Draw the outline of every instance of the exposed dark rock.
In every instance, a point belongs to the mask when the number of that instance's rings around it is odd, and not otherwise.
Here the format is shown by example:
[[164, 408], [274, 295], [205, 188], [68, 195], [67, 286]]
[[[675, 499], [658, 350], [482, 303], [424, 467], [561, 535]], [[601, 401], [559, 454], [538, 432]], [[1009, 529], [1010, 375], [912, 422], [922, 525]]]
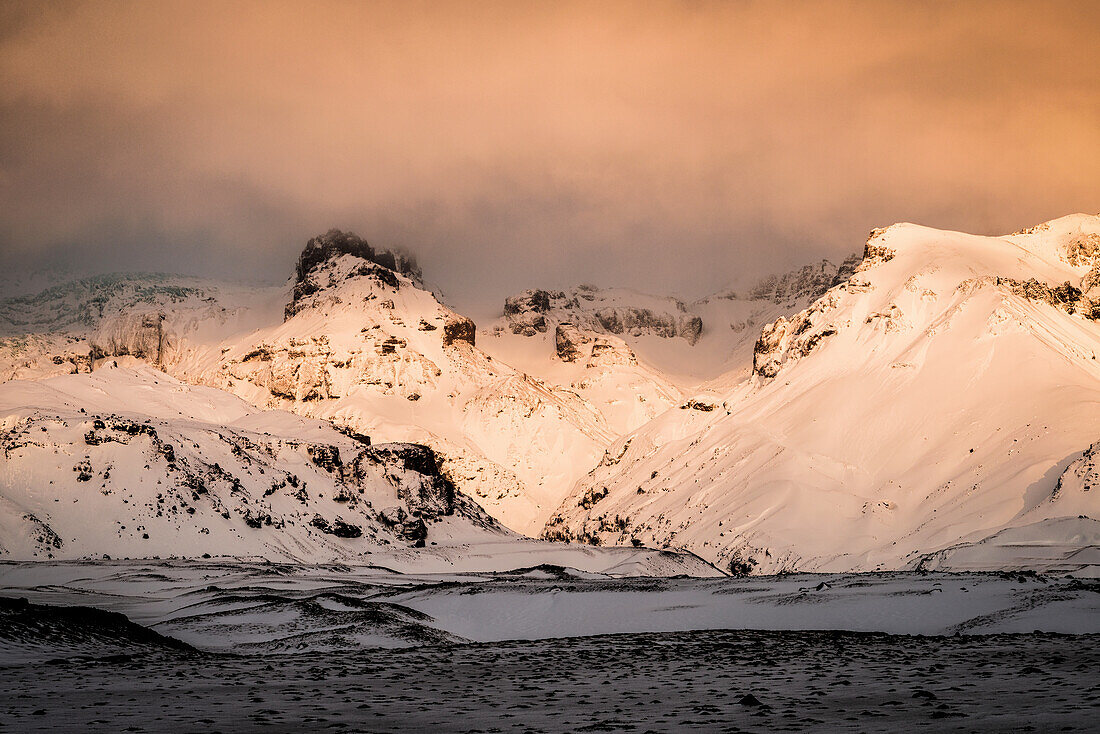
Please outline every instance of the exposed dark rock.
[[379, 352], [384, 355], [387, 354], [395, 354], [398, 349], [404, 349], [407, 345], [407, 340], [397, 337], [389, 337], [380, 344], [379, 348]]
[[241, 516], [247, 526], [254, 529], [258, 529], [264, 526], [271, 526], [282, 527], [283, 523], [274, 519], [269, 513], [250, 509], [246, 509]]
[[310, 239], [298, 259], [296, 266], [296, 282], [302, 282], [314, 268], [328, 260], [343, 254], [351, 255], [377, 264], [387, 269], [417, 280], [421, 279], [421, 272], [414, 258], [406, 254], [390, 251], [376, 251], [364, 240], [353, 233], [333, 229], [322, 235]]
[[310, 525], [320, 530], [321, 532], [339, 537], [348, 539], [361, 537], [362, 533], [361, 527], [346, 522], [339, 518], [335, 518], [331, 523], [318, 514], [310, 521]]
[[583, 495], [578, 503], [578, 507], [585, 509], [590, 509], [596, 504], [607, 496], [609, 492], [608, 487], [604, 487], [598, 490], [594, 489], [590, 489]]
[[32, 525], [32, 537], [40, 546], [57, 549], [61, 548], [64, 544], [62, 539], [50, 526], [43, 522], [36, 516], [32, 514], [25, 514], [22, 519]]
[[677, 335], [689, 342], [688, 343], [693, 345], [697, 342], [703, 331], [703, 323], [701, 317], [697, 316], [685, 316], [679, 323]]
[[509, 323], [510, 330], [515, 334], [521, 334], [525, 336], [532, 336], [536, 333], [543, 333], [547, 331], [548, 325], [545, 314], [551, 309], [551, 299], [558, 300], [564, 300], [566, 295], [562, 292], [556, 292], [552, 293], [544, 290], [527, 290], [520, 294], [506, 299], [504, 307], [504, 313]]
[[424, 547], [427, 535], [427, 527], [423, 519], [417, 517], [405, 522], [400, 525], [399, 536], [404, 540], [410, 543], [415, 547]]
[[711, 412], [717, 407], [715, 404], [694, 399], [693, 399], [680, 406], [681, 409], [689, 409], [704, 412]]
[[365, 241], [353, 233], [334, 229], [308, 241], [296, 262], [296, 277], [291, 302], [285, 307], [284, 318], [289, 319], [306, 307], [306, 300], [329, 284], [319, 277], [317, 271], [326, 263], [342, 255], [349, 255], [366, 261], [351, 273], [348, 277], [371, 277], [391, 288], [399, 287], [397, 273], [418, 282], [422, 274], [414, 258], [404, 253], [384, 250], [376, 250]]
[[475, 346], [476, 330], [476, 326], [473, 321], [468, 318], [456, 314], [450, 316], [444, 325], [443, 336], [443, 342], [444, 346], [449, 346], [458, 341], [466, 342], [471, 346]]
[[335, 425], [333, 426], [341, 433], [358, 442], [366, 446], [371, 446], [371, 440], [369, 436], [357, 432], [345, 426]]
[[435, 452], [427, 446], [407, 443], [389, 443], [371, 447], [371, 455], [404, 473], [396, 487], [398, 496], [411, 513], [429, 519], [441, 516], [452, 515], [455, 511], [457, 490], [451, 479], [440, 471]]
[[788, 318], [782, 317], [764, 327], [754, 347], [753, 373], [765, 379], [774, 378], [786, 363], [800, 359], [810, 353], [825, 339], [838, 333], [836, 326], [828, 320], [827, 314], [836, 306], [836, 294], [829, 294], [814, 302], [810, 307]]
[[895, 255], [895, 251], [884, 244], [890, 228], [876, 228], [871, 231], [864, 249], [863, 259], [858, 269], [864, 270], [875, 265], [887, 262], [893, 259]]
[[307, 453], [314, 464], [329, 473], [336, 473], [341, 470], [343, 465], [341, 460], [339, 448], [335, 446], [320, 444], [311, 444], [306, 446]]
[[1079, 314], [1091, 319], [1100, 319], [1100, 302], [1094, 303], [1078, 288], [1067, 281], [1060, 285], [1052, 287], [1033, 278], [1023, 281], [1010, 278], [997, 277], [995, 283], [1000, 286], [1006, 286], [1015, 294], [1033, 300], [1045, 302], [1070, 314]]
[[581, 346], [591, 342], [592, 338], [570, 323], [561, 323], [555, 329], [555, 341], [556, 353], [561, 360], [567, 362], [575, 362], [581, 355]]
[[750, 557], [744, 557], [740, 551], [736, 551], [730, 558], [728, 566], [731, 575], [740, 577], [750, 575], [757, 564], [756, 560]]
[[[551, 293], [547, 291], [531, 289], [505, 300], [504, 315], [515, 315], [530, 311], [544, 313], [550, 310], [551, 305]], [[564, 293], [560, 292], [554, 294], [554, 298], [564, 298]]]
[[511, 333], [529, 336], [547, 332], [554, 325], [571, 324], [582, 330], [599, 333], [621, 335], [653, 334], [666, 338], [681, 337], [693, 345], [702, 333], [703, 323], [700, 317], [686, 312], [684, 304], [670, 299], [673, 310], [666, 312], [656, 312], [648, 308], [614, 305], [598, 306], [600, 290], [593, 286], [579, 285], [569, 294], [562, 291], [528, 290], [507, 299], [504, 306], [504, 313]]

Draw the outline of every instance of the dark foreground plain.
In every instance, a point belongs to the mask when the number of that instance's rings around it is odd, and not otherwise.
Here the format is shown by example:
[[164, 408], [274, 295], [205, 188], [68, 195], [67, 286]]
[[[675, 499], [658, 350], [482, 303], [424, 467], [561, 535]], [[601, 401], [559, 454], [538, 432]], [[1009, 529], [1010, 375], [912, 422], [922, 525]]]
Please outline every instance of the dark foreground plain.
[[35, 663], [0, 664], [0, 731], [142, 731], [146, 732], [333, 731], [455, 732], [670, 731], [979, 731], [1094, 731], [1100, 712], [1100, 636], [1035, 634], [932, 637], [843, 632], [713, 631], [621, 635], [357, 651], [351, 653], [238, 656], [197, 652], [162, 638], [137, 639], [128, 628], [114, 633], [113, 649], [131, 651], [99, 657], [76, 656]]

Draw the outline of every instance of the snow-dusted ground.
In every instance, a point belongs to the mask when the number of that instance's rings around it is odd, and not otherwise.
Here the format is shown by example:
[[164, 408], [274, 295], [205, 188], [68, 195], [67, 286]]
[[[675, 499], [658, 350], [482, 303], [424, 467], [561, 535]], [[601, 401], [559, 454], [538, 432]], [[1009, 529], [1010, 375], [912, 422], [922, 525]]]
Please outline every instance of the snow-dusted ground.
[[266, 658], [139, 652], [103, 660], [63, 660], [42, 667], [0, 665], [1, 715], [11, 731], [211, 731], [534, 732], [599, 731], [768, 731], [933, 732], [1093, 731], [1100, 703], [1093, 674], [1100, 662], [1100, 639], [1033, 635], [944, 638], [878, 636], [855, 633], [698, 632], [501, 643], [331, 655], [314, 654]]
[[378, 567], [302, 566], [212, 560], [166, 562], [0, 563], [0, 721], [13, 731], [300, 731], [304, 728], [367, 731], [738, 731], [745, 730], [914, 731], [1089, 731], [1100, 711], [1100, 689], [1094, 675], [1100, 660], [1100, 589], [1094, 581], [1016, 574], [922, 574], [810, 575], [748, 579], [620, 578], [548, 567], [493, 574], [399, 574]]
[[484, 642], [642, 632], [665, 632], [716, 629], [829, 630], [935, 635], [1023, 632], [1100, 633], [1100, 583], [1045, 575], [913, 573], [790, 576], [751, 578], [624, 577], [551, 565], [494, 573], [400, 573], [378, 566], [309, 566], [218, 560], [188, 561], [29, 563], [0, 563], [0, 588], [5, 596], [26, 598], [35, 603], [91, 606], [126, 614], [130, 620], [203, 649], [280, 653], [320, 649], [344, 650], [367, 646], [406, 646], [441, 640]]

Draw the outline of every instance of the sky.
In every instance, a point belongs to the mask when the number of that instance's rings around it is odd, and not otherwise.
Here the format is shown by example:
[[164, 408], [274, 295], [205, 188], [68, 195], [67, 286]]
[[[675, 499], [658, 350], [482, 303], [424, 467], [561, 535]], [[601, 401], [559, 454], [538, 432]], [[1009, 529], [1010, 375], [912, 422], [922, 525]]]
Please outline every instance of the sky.
[[154, 270], [249, 280], [282, 281], [308, 237], [335, 227], [353, 230], [377, 246], [409, 249], [454, 305], [486, 306], [522, 289], [588, 282], [694, 297], [823, 257], [837, 259], [862, 248], [869, 229], [902, 220], [984, 234], [1006, 233], [1072, 212], [1100, 213], [1100, 2], [465, 2], [0, 2], [0, 266], [4, 272]]

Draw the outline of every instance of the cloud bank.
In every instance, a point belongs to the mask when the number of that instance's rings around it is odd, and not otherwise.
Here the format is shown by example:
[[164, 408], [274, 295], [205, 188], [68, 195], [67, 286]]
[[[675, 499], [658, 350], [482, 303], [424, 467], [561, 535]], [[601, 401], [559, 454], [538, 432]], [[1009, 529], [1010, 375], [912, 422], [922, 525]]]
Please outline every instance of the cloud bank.
[[406, 2], [6, 3], [0, 11], [0, 265], [9, 269], [60, 265], [89, 270], [163, 270], [254, 279], [286, 278], [305, 239], [332, 226], [353, 229], [377, 245], [406, 247], [418, 255], [427, 274], [460, 304], [495, 303], [515, 289], [586, 281], [694, 296], [815, 257], [839, 257], [860, 247], [868, 229], [902, 220], [987, 234], [1007, 232], [1074, 211], [1100, 211], [1100, 6], [1094, 3], [512, 2]]

